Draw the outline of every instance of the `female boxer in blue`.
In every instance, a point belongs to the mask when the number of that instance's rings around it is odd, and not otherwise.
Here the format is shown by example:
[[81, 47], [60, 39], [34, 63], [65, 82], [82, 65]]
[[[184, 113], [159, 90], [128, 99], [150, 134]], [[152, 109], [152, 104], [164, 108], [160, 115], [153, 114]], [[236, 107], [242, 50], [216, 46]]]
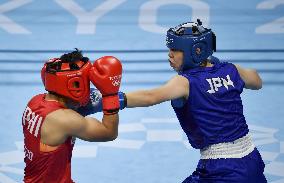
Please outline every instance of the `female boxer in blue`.
[[201, 22], [198, 19], [197, 23], [189, 22], [167, 30], [167, 46], [169, 49], [169, 62], [171, 66], [178, 74], [171, 79], [163, 86], [149, 90], [144, 90], [123, 94], [119, 93], [121, 101], [121, 109], [125, 107], [146, 107], [170, 100], [182, 128], [186, 134], [192, 147], [200, 150], [201, 157], [196, 169], [193, 174], [184, 180], [183, 183], [221, 183], [225, 182], [232, 183], [260, 183], [267, 182], [264, 173], [264, 163], [257, 149], [253, 144], [245, 118], [243, 114], [243, 107], [240, 95], [244, 88], [255, 90], [261, 89], [262, 85], [262, 81], [257, 72], [252, 69], [246, 69], [236, 65], [226, 62], [220, 62], [217, 58], [212, 56], [214, 50], [216, 52], [216, 36], [211, 30], [203, 27]]

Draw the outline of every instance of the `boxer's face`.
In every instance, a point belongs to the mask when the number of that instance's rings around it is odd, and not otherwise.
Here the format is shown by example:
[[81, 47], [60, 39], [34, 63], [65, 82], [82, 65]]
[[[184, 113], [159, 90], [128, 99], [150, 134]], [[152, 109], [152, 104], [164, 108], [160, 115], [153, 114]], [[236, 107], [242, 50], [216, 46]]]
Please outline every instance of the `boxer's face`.
[[169, 54], [168, 52], [169, 60], [168, 58], [171, 67], [176, 71], [180, 71], [183, 63], [183, 58], [184, 56], [182, 51], [177, 50], [169, 49]]

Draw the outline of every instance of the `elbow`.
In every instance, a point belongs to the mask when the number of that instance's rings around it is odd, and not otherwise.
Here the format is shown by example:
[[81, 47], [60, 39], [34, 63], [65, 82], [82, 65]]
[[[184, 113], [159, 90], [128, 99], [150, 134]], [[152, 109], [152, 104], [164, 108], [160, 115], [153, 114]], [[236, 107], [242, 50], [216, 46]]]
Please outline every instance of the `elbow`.
[[88, 140], [91, 142], [102, 142], [115, 141], [113, 140], [117, 139], [118, 135], [116, 134], [112, 134], [114, 135], [109, 135], [99, 139], [95, 138], [97, 139]]
[[115, 141], [113, 140], [117, 139], [118, 135], [118, 131], [113, 131], [111, 132], [107, 135], [107, 136], [104, 141]]
[[253, 74], [250, 81], [249, 82], [248, 86], [250, 86], [247, 88], [254, 90], [258, 90], [262, 88], [262, 80], [260, 76], [258, 74], [256, 70], [252, 70], [253, 72]]
[[257, 82], [255, 89], [258, 90], [262, 88], [262, 80], [259, 75], [258, 75], [256, 71], [255, 71], [257, 75], [257, 80], [256, 84]]
[[262, 88], [262, 80], [260, 79], [259, 83], [256, 89], [258, 90]]
[[116, 132], [111, 135], [110, 136], [108, 141], [115, 141], [113, 140], [117, 139], [118, 135], [118, 132]]
[[117, 140], [118, 134], [117, 130], [116, 132], [111, 132], [107, 133], [107, 132], [103, 135], [99, 137], [96, 137], [98, 136], [88, 139], [83, 139], [90, 142], [103, 142], [114, 141], [116, 138]]
[[262, 82], [258, 83], [257, 83], [252, 86], [247, 87], [248, 89], [255, 90], [260, 90], [262, 87]]

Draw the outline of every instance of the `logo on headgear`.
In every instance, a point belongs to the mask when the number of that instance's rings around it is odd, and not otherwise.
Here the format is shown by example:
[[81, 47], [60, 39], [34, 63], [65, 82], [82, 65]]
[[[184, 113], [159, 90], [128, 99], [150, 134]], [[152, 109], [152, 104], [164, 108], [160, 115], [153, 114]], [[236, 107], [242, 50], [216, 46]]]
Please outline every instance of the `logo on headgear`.
[[167, 35], [166, 40], [166, 44], [170, 44], [173, 43], [174, 40], [171, 38], [170, 39]]
[[116, 87], [120, 85], [121, 81], [121, 77], [123, 77], [121, 75], [117, 75], [117, 76], [110, 77], [108, 78], [112, 81], [112, 85]]

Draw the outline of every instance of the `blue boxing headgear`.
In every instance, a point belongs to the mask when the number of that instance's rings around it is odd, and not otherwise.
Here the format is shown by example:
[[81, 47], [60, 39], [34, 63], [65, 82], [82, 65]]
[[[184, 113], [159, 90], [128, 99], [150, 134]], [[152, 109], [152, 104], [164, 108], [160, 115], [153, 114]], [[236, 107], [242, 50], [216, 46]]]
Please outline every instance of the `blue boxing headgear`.
[[216, 37], [214, 33], [209, 29], [203, 27], [201, 21], [197, 18], [197, 23], [189, 22], [181, 24], [174, 28], [170, 28], [167, 32], [166, 44], [169, 49], [178, 50], [183, 51], [184, 57], [183, 61], [182, 70], [186, 70], [187, 69], [196, 67], [200, 65], [205, 62], [207, 58], [213, 54], [213, 51], [216, 51]]

